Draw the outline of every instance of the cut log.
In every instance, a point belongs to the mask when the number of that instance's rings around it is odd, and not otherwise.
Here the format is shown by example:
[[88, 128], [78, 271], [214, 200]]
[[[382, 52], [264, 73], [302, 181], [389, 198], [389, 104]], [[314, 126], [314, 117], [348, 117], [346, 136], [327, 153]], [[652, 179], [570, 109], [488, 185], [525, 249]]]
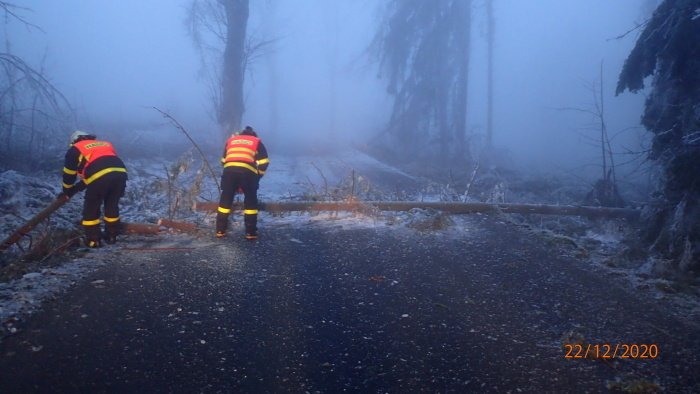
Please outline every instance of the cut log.
[[168, 219], [161, 218], [158, 222], [159, 225], [164, 227], [171, 228], [184, 232], [196, 232], [198, 229], [196, 225], [191, 223], [181, 222], [175, 221]]
[[158, 234], [160, 231], [160, 226], [156, 224], [131, 223], [122, 222], [121, 225], [121, 229], [123, 233], [132, 234]]
[[30, 219], [29, 221], [13, 233], [0, 244], [0, 251], [3, 251], [7, 249], [12, 245], [18, 242], [21, 238], [27, 234], [37, 225], [48, 217], [52, 213], [69, 201], [69, 197], [60, 197], [53, 201], [50, 205]]
[[160, 251], [191, 251], [196, 249], [197, 248], [189, 247], [155, 247], [151, 248], [147, 247], [140, 247], [134, 248], [124, 247], [120, 249], [122, 250], [129, 251], [151, 251], [155, 252]]
[[[29, 233], [34, 227], [47, 218], [55, 211], [69, 201], [69, 197], [60, 197], [55, 200], [48, 206], [40, 212], [31, 218], [28, 222], [18, 229], [0, 244], [0, 251], [5, 251], [12, 245], [20, 241], [22, 237]], [[121, 228], [122, 232], [130, 234], [159, 234], [161, 225], [155, 224], [129, 223], [121, 222]], [[194, 224], [171, 222], [170, 225], [164, 224], [164, 226], [183, 229], [188, 228], [197, 228]]]
[[[275, 213], [294, 211], [354, 211], [371, 206], [380, 210], [391, 211], [407, 211], [414, 208], [439, 210], [450, 214], [487, 213], [493, 213], [497, 212], [527, 214], [561, 215], [612, 218], [624, 218], [635, 221], [639, 216], [640, 211], [632, 209], [583, 206], [550, 205], [540, 204], [499, 204], [472, 202], [468, 203], [450, 202], [427, 202], [393, 201], [339, 202], [327, 202], [299, 201], [292, 202], [259, 203], [259, 210]], [[195, 210], [206, 211], [216, 211], [218, 205], [214, 202], [199, 202], [195, 204]], [[242, 203], [234, 203], [231, 210], [243, 210]]]

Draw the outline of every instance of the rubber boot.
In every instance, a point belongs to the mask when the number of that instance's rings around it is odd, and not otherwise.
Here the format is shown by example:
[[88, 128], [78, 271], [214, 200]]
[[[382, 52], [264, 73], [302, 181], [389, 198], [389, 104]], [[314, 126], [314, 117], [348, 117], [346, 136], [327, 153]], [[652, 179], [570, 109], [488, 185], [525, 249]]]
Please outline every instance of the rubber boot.
[[229, 214], [225, 214], [220, 212], [217, 213], [216, 224], [216, 237], [219, 238], [223, 238], [225, 237], [229, 219]]
[[246, 228], [245, 238], [249, 240], [253, 240], [257, 239], [258, 235], [257, 228], [257, 214], [245, 214], [244, 217], [245, 228]]
[[94, 225], [90, 226], [84, 226], [85, 234], [85, 242], [87, 247], [92, 248], [99, 248], [101, 245], [100, 237], [101, 239], [100, 229], [100, 225]]
[[110, 245], [116, 243], [117, 239], [117, 236], [120, 232], [121, 224], [118, 220], [117, 222], [109, 222], [105, 224], [105, 242]]

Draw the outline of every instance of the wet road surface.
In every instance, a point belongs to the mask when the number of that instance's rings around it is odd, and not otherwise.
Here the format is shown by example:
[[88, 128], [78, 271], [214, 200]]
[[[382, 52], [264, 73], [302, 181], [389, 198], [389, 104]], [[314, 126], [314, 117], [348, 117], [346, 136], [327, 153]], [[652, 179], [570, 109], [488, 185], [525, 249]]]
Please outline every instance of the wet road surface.
[[[231, 237], [222, 241], [190, 240], [193, 249], [155, 252], [122, 250], [128, 243], [98, 252], [110, 254], [108, 263], [30, 319], [20, 332], [0, 342], [0, 392], [390, 392], [606, 392], [608, 387], [657, 387], [669, 392], [700, 392], [700, 337], [696, 324], [670, 315], [665, 301], [634, 292], [624, 279], [595, 268], [538, 239], [492, 217], [473, 216], [465, 229], [423, 233], [404, 228], [265, 227], [257, 243]], [[657, 343], [660, 352], [656, 359], [565, 359], [564, 342], [589, 344]]]

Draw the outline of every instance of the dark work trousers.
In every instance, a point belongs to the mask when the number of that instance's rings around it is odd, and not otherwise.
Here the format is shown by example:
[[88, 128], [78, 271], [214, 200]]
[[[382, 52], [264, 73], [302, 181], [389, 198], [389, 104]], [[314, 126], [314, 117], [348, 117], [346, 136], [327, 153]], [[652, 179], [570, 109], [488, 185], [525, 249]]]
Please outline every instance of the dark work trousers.
[[84, 197], [83, 218], [82, 222], [88, 243], [92, 241], [99, 243], [100, 239], [100, 211], [102, 206], [104, 206], [104, 210], [105, 230], [107, 237], [115, 237], [119, 232], [120, 225], [119, 210], [119, 200], [124, 194], [126, 185], [127, 175], [121, 172], [111, 172], [104, 175], [87, 185], [86, 192]]
[[257, 222], [258, 204], [257, 193], [259, 176], [251, 171], [240, 167], [225, 167], [221, 179], [221, 185], [222, 191], [217, 212], [216, 229], [217, 232], [225, 232], [228, 226], [229, 217], [234, 196], [238, 189], [242, 187], [244, 194], [244, 221], [247, 234], [255, 234], [257, 231]]

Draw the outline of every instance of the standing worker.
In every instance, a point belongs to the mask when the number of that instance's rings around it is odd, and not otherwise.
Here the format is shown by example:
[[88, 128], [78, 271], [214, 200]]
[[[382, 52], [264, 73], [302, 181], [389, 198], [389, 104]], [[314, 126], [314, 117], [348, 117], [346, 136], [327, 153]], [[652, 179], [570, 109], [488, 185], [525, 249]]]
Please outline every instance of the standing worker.
[[[119, 200], [124, 194], [127, 178], [127, 171], [123, 162], [117, 155], [112, 144], [108, 142], [97, 140], [96, 136], [77, 130], [70, 136], [71, 145], [66, 153], [63, 174], [63, 191], [59, 197], [68, 199], [82, 190], [87, 189], [84, 200], [82, 224], [85, 231], [87, 246], [93, 248], [101, 246], [100, 215], [100, 208], [104, 204], [105, 239], [108, 244], [114, 244], [120, 228], [119, 207]], [[80, 180], [76, 184], [76, 175], [80, 175]]]
[[237, 134], [232, 135], [227, 141], [223, 156], [221, 160], [224, 168], [221, 180], [222, 193], [221, 193], [216, 222], [216, 237], [221, 238], [225, 236], [228, 225], [228, 221], [234, 196], [237, 190], [241, 188], [244, 194], [244, 212], [245, 238], [251, 240], [257, 239], [257, 223], [258, 205], [257, 192], [260, 180], [264, 175], [269, 163], [266, 148], [255, 132], [250, 126], [246, 126], [244, 130]]

